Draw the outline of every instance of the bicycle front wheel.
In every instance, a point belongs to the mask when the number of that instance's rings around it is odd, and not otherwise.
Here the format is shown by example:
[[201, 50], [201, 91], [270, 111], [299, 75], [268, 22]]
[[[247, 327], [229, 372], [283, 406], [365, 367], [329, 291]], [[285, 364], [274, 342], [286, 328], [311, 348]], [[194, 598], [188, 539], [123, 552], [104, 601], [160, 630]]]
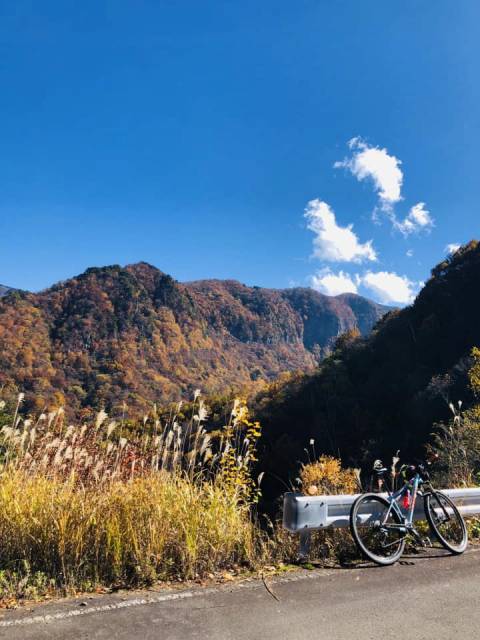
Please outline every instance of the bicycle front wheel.
[[382, 566], [390, 565], [398, 561], [404, 551], [406, 530], [402, 528], [403, 522], [397, 510], [392, 508], [388, 500], [377, 494], [371, 493], [359, 496], [352, 505], [350, 516], [350, 527], [353, 538], [364, 557]]
[[435, 490], [434, 492], [425, 496], [424, 503], [424, 510], [431, 529], [442, 546], [454, 554], [460, 554], [464, 552], [468, 543], [468, 538], [467, 529], [462, 516], [453, 502], [448, 496]]

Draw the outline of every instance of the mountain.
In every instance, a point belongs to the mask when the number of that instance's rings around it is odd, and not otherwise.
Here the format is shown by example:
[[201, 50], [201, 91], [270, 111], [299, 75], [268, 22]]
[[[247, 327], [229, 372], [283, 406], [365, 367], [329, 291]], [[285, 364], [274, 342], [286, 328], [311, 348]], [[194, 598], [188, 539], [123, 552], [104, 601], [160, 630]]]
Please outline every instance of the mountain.
[[471, 364], [471, 349], [480, 344], [480, 243], [472, 241], [435, 267], [429, 279], [412, 306], [386, 314], [367, 337], [347, 338], [341, 341], [330, 357], [324, 359], [316, 371], [283, 383], [275, 383], [258, 395], [255, 410], [263, 425], [264, 445], [263, 462], [278, 474], [279, 468], [288, 476], [288, 468], [299, 459], [305, 459], [304, 448], [313, 438], [316, 451], [340, 455], [346, 463], [361, 466], [383, 456], [386, 462], [399, 448], [404, 459], [422, 456], [435, 422], [450, 418], [449, 402], [463, 401], [466, 408], [474, 401], [467, 374]]
[[338, 335], [355, 327], [366, 333], [388, 309], [357, 296], [328, 297], [309, 289], [274, 290], [246, 286], [235, 281], [208, 280], [181, 284], [151, 265], [140, 263], [125, 267], [115, 266], [89, 269], [83, 274], [36, 294], [23, 292], [0, 300], [0, 385], [11, 385], [26, 392], [28, 401], [41, 408], [50, 402], [66, 404], [75, 409], [86, 407], [116, 407], [124, 401], [130, 406], [144, 408], [154, 402], [165, 402], [187, 396], [198, 386], [205, 392], [222, 392], [274, 378], [284, 371], [313, 369], [324, 354], [328, 353]]
[[0, 298], [4, 296], [11, 290], [10, 288], [0, 284]]

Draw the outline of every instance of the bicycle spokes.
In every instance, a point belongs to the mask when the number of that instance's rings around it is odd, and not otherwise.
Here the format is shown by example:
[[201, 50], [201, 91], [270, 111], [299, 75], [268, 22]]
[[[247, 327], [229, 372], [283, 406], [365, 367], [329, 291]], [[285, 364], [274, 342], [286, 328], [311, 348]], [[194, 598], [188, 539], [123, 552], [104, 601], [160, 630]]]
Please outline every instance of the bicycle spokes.
[[375, 561], [381, 563], [388, 563], [395, 560], [398, 554], [403, 548], [405, 534], [402, 530], [400, 518], [397, 512], [393, 510], [386, 500], [375, 495], [362, 497], [353, 515], [352, 532], [364, 554]]
[[431, 495], [429, 501], [429, 509], [432, 527], [442, 541], [455, 548], [463, 544], [465, 536], [465, 527], [463, 521], [458, 512], [450, 502], [447, 497], [437, 491]]

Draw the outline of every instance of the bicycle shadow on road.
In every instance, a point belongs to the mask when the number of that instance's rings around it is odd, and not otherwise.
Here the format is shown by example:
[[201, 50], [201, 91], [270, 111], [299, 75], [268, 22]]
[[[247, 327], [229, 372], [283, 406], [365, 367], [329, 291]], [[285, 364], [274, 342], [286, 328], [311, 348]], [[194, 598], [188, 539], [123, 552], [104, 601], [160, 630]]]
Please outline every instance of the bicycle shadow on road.
[[[353, 570], [376, 569], [386, 568], [369, 561], [360, 560], [345, 561], [341, 563], [331, 564], [326, 564], [320, 560], [313, 560], [299, 564], [305, 568], [335, 570]], [[418, 551], [410, 551], [404, 554], [400, 560], [394, 564], [402, 566], [414, 566], [416, 560], [421, 560], [432, 559], [432, 560], [445, 558], [451, 556], [449, 552], [440, 547], [433, 547], [429, 549], [420, 548]], [[396, 565], [387, 565], [391, 567]]]

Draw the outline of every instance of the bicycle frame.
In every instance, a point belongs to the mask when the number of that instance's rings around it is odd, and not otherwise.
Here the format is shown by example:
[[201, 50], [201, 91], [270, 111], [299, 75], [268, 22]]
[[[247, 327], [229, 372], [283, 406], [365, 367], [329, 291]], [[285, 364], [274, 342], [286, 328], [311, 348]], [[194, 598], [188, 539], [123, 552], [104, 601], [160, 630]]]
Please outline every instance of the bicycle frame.
[[[411, 534], [422, 543], [422, 537], [413, 524], [414, 513], [418, 496], [435, 495], [435, 489], [431, 486], [429, 478], [426, 480], [417, 472], [409, 482], [405, 482], [403, 486], [398, 490], [393, 492], [386, 486], [388, 497], [389, 507], [383, 519], [380, 523], [380, 528], [392, 530], [397, 530], [404, 538], [407, 534]], [[399, 498], [403, 497], [406, 492], [412, 490], [411, 503], [406, 514], [400, 507], [398, 503]], [[392, 523], [386, 523], [392, 511], [395, 511], [399, 518], [402, 524]], [[439, 505], [446, 519], [450, 519], [450, 515], [443, 504], [439, 501]], [[427, 492], [421, 489], [422, 485], [427, 485]], [[385, 546], [390, 546], [397, 543], [392, 542]], [[425, 540], [429, 540], [428, 536]]]
[[[426, 483], [417, 472], [414, 477], [410, 482], [406, 482], [399, 490], [392, 492], [387, 487], [388, 499], [390, 505], [380, 526], [385, 526], [390, 529], [397, 529], [406, 535], [408, 532], [412, 532], [416, 537], [421, 538], [413, 524], [413, 520], [417, 497], [426, 495], [420, 491], [420, 486]], [[404, 496], [411, 488], [412, 491], [411, 502], [406, 515], [400, 507], [398, 503], [398, 499]], [[391, 523], [386, 526], [385, 524], [392, 510], [396, 511], [403, 524], [395, 524]]]

